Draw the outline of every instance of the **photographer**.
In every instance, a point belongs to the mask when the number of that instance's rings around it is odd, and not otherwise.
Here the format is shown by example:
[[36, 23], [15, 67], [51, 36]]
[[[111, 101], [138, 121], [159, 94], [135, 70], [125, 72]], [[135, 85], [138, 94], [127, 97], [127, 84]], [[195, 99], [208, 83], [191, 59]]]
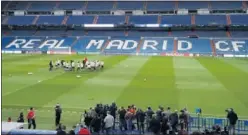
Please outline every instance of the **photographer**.
[[59, 104], [58, 103], [55, 107], [55, 124], [56, 126], [60, 123], [62, 110]]
[[228, 130], [230, 135], [232, 130], [233, 134], [235, 134], [235, 126], [238, 119], [238, 116], [237, 115], [231, 107], [230, 109], [226, 110], [227, 114], [227, 118], [229, 122], [229, 129]]

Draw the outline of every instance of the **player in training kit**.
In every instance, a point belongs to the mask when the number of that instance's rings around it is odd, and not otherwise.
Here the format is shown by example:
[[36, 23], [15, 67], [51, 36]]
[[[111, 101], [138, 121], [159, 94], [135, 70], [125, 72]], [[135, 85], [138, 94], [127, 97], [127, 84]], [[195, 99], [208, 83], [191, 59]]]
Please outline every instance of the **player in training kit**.
[[80, 61], [78, 61], [76, 65], [77, 67], [77, 71], [81, 70], [80, 65]]
[[75, 64], [73, 60], [71, 60], [71, 70], [74, 71], [75, 71]]
[[51, 60], [49, 63], [49, 71], [52, 71], [53, 67], [53, 62]]
[[56, 68], [60, 67], [61, 62], [62, 61], [58, 60], [56, 62], [56, 66], [55, 64]]

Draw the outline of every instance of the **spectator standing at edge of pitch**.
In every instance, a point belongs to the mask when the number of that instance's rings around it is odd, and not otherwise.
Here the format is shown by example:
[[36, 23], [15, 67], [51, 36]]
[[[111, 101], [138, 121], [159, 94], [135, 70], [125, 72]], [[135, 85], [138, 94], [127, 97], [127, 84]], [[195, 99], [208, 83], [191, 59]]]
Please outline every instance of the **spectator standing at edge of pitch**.
[[176, 109], [175, 112], [171, 114], [169, 118], [172, 129], [173, 134], [176, 134], [174, 133], [178, 132], [177, 127], [179, 121], [178, 112]]
[[115, 129], [115, 124], [116, 116], [117, 106], [115, 102], [113, 102], [112, 105], [111, 104], [109, 111], [110, 109], [110, 113], [114, 118], [114, 124], [113, 122], [114, 126], [113, 124], [113, 129]]
[[124, 107], [120, 107], [122, 108], [118, 111], [119, 117], [119, 127], [122, 132], [124, 128], [125, 131], [126, 129], [126, 123], [125, 119], [126, 109], [125, 111]]
[[145, 117], [146, 116], [144, 112], [140, 109], [138, 109], [138, 111], [136, 113], [137, 125], [138, 129], [140, 132], [140, 133], [144, 134], [145, 133], [144, 129], [144, 125]]
[[57, 135], [67, 135], [66, 130], [66, 126], [62, 125], [61, 128], [62, 129], [57, 131]]
[[60, 104], [56, 104], [55, 109], [55, 124], [57, 127], [59, 123], [60, 123], [62, 111]]
[[147, 127], [148, 129], [146, 130], [150, 131], [149, 127], [151, 126], [149, 125], [152, 118], [152, 116], [154, 113], [154, 112], [151, 107], [148, 107], [146, 113], [147, 118], [146, 116]]
[[24, 117], [23, 112], [21, 112], [18, 118], [17, 122], [22, 123], [24, 123]]
[[231, 107], [230, 109], [226, 110], [227, 112], [227, 118], [229, 122], [229, 126], [228, 130], [230, 135], [231, 135], [231, 133], [232, 131], [233, 135], [235, 135], [235, 126], [238, 119], [238, 116], [237, 115]]
[[30, 106], [30, 109], [27, 116], [28, 124], [28, 129], [32, 128], [31, 127], [31, 125], [33, 125], [33, 129], [36, 129], [36, 124], [35, 117], [35, 113], [32, 106], [31, 108]]
[[111, 130], [113, 126], [114, 122], [114, 117], [109, 113], [111, 112], [107, 111], [107, 115], [104, 119], [106, 134], [109, 135], [111, 132]]

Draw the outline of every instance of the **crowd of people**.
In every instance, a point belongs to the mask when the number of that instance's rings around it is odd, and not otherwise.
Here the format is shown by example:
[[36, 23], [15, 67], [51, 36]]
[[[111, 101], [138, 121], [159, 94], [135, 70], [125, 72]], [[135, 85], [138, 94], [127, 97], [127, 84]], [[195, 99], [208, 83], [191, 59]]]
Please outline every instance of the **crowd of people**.
[[[107, 105], [97, 104], [95, 108], [90, 108], [89, 111], [84, 113], [84, 121], [85, 125], [91, 133], [95, 134], [104, 133], [109, 134], [114, 130], [118, 129], [124, 133], [132, 133], [137, 130], [139, 134], [151, 133], [155, 135], [160, 135], [160, 134], [164, 135], [169, 134], [179, 134], [183, 135], [189, 133], [190, 114], [186, 108], [179, 111], [178, 110], [172, 111], [170, 107], [167, 107], [165, 110], [163, 107], [159, 106], [157, 110], [153, 110], [150, 106], [145, 110], [138, 108], [137, 109], [135, 105], [131, 105], [126, 108], [122, 107], [118, 109], [116, 104], [112, 103], [111, 105]], [[232, 134], [235, 134], [235, 126], [238, 119], [237, 115], [232, 108], [227, 110], [227, 117], [229, 121], [229, 125], [224, 128], [224, 130], [218, 125], [213, 125], [212, 130], [205, 130], [202, 132], [193, 132], [193, 134], [226, 134], [230, 133], [227, 131], [232, 131]]]
[[[65, 135], [67, 134], [72, 135], [77, 134], [81, 135], [100, 134], [111, 134], [116, 133], [117, 130], [124, 134], [135, 134], [133, 133], [144, 134], [151, 133], [155, 135], [179, 134], [184, 135], [189, 133], [190, 114], [186, 108], [179, 111], [177, 110], [172, 111], [170, 107], [167, 107], [165, 110], [163, 107], [159, 106], [157, 110], [153, 110], [150, 106], [145, 110], [138, 108], [134, 105], [131, 105], [126, 108], [122, 107], [118, 109], [117, 104], [113, 103], [110, 105], [106, 104], [106, 105], [101, 104], [97, 104], [94, 108], [90, 108], [89, 110], [84, 112], [84, 121], [81, 122], [77, 131], [74, 125], [73, 129], [66, 133], [66, 127], [60, 123], [62, 109], [59, 104], [56, 104], [55, 108], [55, 124], [57, 127], [57, 135]], [[223, 129], [218, 125], [214, 125], [212, 130], [205, 130], [202, 132], [193, 132], [194, 135], [203, 134], [208, 134], [219, 135], [223, 134], [228, 135], [228, 133], [235, 134], [235, 126], [238, 119], [237, 115], [232, 108], [227, 110], [227, 118], [230, 124]], [[27, 116], [28, 128], [31, 129], [31, 127], [36, 128], [35, 113], [31, 107], [29, 111]], [[24, 122], [24, 116], [21, 112], [17, 122]], [[11, 122], [11, 118], [8, 118], [8, 121]]]

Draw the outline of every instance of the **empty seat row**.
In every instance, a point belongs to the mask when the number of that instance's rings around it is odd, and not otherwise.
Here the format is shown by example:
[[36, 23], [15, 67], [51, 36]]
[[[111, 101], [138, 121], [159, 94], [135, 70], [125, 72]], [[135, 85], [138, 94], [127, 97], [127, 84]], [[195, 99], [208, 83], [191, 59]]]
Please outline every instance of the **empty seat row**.
[[247, 38], [248, 32], [248, 31], [232, 31], [228, 33], [224, 31], [174, 31], [170, 32], [166, 31], [115, 31], [110, 31], [112, 30], [106, 31], [99, 30], [97, 31], [93, 31], [73, 30], [66, 31], [60, 30], [42, 30], [38, 31], [30, 30], [15, 30], [11, 31], [7, 30], [3, 30], [2, 34], [4, 35], [2, 36], [34, 36], [32, 35], [39, 36], [65, 36], [63, 35], [72, 36], [122, 36], [139, 37], [143, 36], [144, 37], [186, 37], [192, 35], [196, 35], [200, 37], [227, 37], [229, 36], [237, 38]]
[[100, 11], [98, 10], [105, 11], [109, 11], [113, 9], [126, 10], [143, 10], [154, 11], [169, 10], [173, 10], [179, 8], [183, 8], [187, 9], [194, 10], [202, 8], [215, 9], [221, 10], [240, 9], [245, 8], [247, 7], [246, 2], [242, 3], [242, 1], [214, 1], [210, 2], [206, 1], [201, 2], [197, 1], [192, 2], [188, 1], [173, 2], [171, 1], [150, 1], [146, 2], [142, 1], [116, 1], [118, 2], [110, 1], [104, 1], [106, 2], [98, 1], [91, 1], [87, 2], [83, 1], [79, 2], [80, 1], [66, 2], [43, 2], [45, 1], [37, 2], [30, 2], [28, 1], [24, 2], [16, 1], [12, 1], [10, 2], [2, 2], [2, 10], [7, 5], [7, 9], [12, 10], [35, 10], [40, 11], [57, 9], [72, 10], [89, 10]]
[[133, 24], [162, 24], [183, 25], [190, 25], [194, 24], [199, 25], [224, 25], [228, 24], [239, 25], [248, 25], [248, 15], [230, 15], [230, 21], [226, 15], [196, 15], [194, 20], [193, 22], [192, 16], [188, 15], [170, 15], [158, 16], [154, 15], [132, 16], [120, 16], [108, 15], [106, 16], [9, 16], [6, 21], [5, 24], [14, 25], [21, 25], [42, 24], [46, 25], [51, 24], [58, 25], [63, 24], [67, 24], [71, 25], [73, 24], [77, 25], [86, 24], [122, 24], [126, 23]]

